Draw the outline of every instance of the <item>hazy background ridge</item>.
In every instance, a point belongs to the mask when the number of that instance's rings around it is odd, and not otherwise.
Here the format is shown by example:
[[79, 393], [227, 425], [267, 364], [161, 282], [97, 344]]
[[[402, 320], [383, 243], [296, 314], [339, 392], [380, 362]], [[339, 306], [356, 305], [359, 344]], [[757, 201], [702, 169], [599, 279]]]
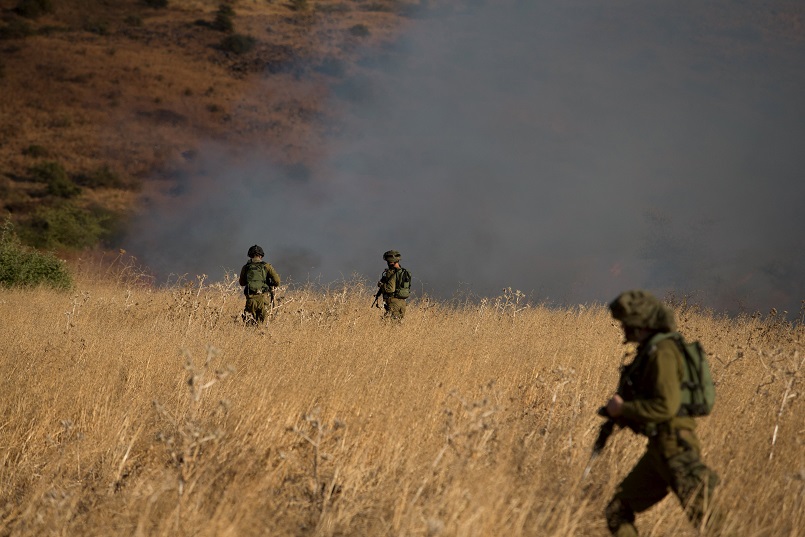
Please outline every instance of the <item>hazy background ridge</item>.
[[760, 10], [747, 2], [675, 3], [673, 7], [648, 6], [636, 2], [572, 4], [548, 1], [503, 3], [436, 12], [416, 21], [396, 47], [372, 51], [334, 86], [334, 104], [349, 111], [333, 131], [324, 159], [292, 173], [256, 155], [232, 156], [231, 148], [212, 145], [204, 150], [199, 173], [186, 176], [167, 201], [152, 201], [125, 245], [160, 273], [206, 273], [215, 278], [239, 268], [251, 243], [261, 244], [279, 273], [296, 281], [314, 279], [326, 282], [357, 272], [373, 281], [382, 268], [381, 252], [399, 248], [419, 290], [446, 297], [463, 288], [479, 295], [499, 294], [502, 287], [518, 288], [537, 300], [564, 303], [610, 300], [619, 290], [638, 286], [693, 294], [707, 306], [734, 312], [776, 307], [796, 312], [805, 296], [803, 223], [805, 114], [803, 62], [805, 51], [801, 28], [778, 14], [794, 4], [777, 1]]

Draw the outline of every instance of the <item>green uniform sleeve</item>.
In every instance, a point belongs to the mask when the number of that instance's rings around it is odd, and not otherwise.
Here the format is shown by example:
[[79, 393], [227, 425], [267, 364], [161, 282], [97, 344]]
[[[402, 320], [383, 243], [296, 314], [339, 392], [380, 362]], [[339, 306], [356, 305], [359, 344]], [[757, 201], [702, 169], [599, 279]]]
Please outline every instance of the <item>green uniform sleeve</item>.
[[396, 279], [395, 274], [396, 270], [392, 269], [388, 269], [384, 271], [380, 281], [378, 285], [382, 290], [384, 294], [389, 295], [393, 295], [396, 290]]
[[280, 277], [276, 270], [275, 270], [271, 264], [267, 263], [266, 266], [267, 272], [270, 279], [273, 280], [274, 286], [279, 286], [281, 283]]
[[623, 404], [623, 417], [629, 420], [642, 423], [658, 423], [670, 420], [676, 416], [681, 404], [681, 378], [680, 373], [681, 357], [675, 343], [671, 340], [665, 340], [658, 343], [655, 351], [647, 357], [647, 363], [640, 381], [643, 386], [650, 386], [643, 398], [636, 398]]

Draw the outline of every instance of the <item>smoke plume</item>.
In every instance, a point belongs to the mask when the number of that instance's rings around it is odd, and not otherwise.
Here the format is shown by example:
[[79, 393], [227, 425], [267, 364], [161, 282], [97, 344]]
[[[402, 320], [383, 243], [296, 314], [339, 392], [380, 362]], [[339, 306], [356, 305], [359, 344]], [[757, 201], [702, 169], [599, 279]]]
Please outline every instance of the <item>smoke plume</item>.
[[733, 313], [774, 307], [796, 313], [805, 294], [805, 149], [805, 39], [788, 20], [804, 11], [793, 2], [678, 2], [673, 3], [532, 1], [481, 2], [423, 14], [394, 46], [367, 52], [359, 65], [333, 86], [332, 101], [348, 110], [326, 147], [327, 158], [310, 166], [310, 177], [291, 177], [284, 169], [258, 156], [230, 161], [225, 148], [205, 150], [206, 175], [186, 177], [170, 202], [151, 205], [128, 240], [128, 247], [160, 273], [221, 275], [243, 265], [249, 245], [260, 244], [279, 273], [297, 282], [330, 282], [358, 274], [373, 282], [383, 268], [382, 253], [391, 248], [402, 251], [402, 262], [415, 276], [414, 292], [449, 298], [458, 292], [493, 297], [508, 287], [525, 292], [532, 300], [558, 304], [608, 301], [623, 289], [640, 287], [692, 298], [706, 306]]

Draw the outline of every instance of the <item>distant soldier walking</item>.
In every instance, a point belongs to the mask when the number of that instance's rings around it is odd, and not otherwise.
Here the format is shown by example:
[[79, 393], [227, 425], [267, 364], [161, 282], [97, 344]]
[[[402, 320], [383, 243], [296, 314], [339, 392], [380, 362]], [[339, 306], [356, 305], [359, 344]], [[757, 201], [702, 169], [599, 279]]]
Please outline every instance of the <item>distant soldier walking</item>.
[[683, 341], [676, 331], [673, 312], [647, 291], [635, 290], [622, 293], [609, 306], [612, 316], [620, 322], [627, 342], [638, 343], [637, 354], [632, 363], [622, 369], [618, 392], [608, 402], [603, 412], [618, 425], [627, 427], [648, 438], [647, 450], [637, 464], [619, 485], [606, 509], [608, 529], [617, 537], [638, 536], [634, 525], [635, 514], [645, 511], [662, 500], [670, 489], [678, 498], [689, 519], [698, 529], [710, 513], [708, 528], [717, 526], [716, 515], [708, 512], [709, 503], [719, 479], [700, 459], [700, 444], [694, 432], [696, 424], [693, 416], [701, 415], [696, 407], [684, 403], [686, 386], [682, 383], [685, 372]]
[[[250, 259], [242, 268], [239, 279], [239, 284], [244, 287], [244, 292], [246, 300], [243, 316], [245, 321], [260, 324], [264, 323], [268, 315], [269, 309], [273, 304], [274, 294], [274, 288], [280, 285], [280, 277], [271, 264], [263, 261], [265, 254], [264, 250], [258, 245], [250, 247], [247, 254]], [[266, 304], [267, 295], [270, 303]]]
[[411, 276], [410, 272], [406, 269], [400, 266], [401, 253], [395, 250], [389, 250], [383, 254], [383, 258], [387, 263], [387, 267], [382, 274], [380, 280], [377, 284], [379, 288], [375, 297], [374, 305], [376, 305], [380, 296], [383, 297], [385, 312], [385, 316], [397, 321], [401, 321], [405, 315], [406, 309], [406, 299], [410, 296]]

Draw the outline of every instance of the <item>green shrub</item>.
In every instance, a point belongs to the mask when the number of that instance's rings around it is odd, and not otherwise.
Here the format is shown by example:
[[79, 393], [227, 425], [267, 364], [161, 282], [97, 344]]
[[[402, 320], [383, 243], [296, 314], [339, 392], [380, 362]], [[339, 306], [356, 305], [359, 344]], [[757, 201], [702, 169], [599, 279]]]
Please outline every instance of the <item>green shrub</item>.
[[309, 4], [308, 0], [290, 0], [290, 7], [295, 11], [305, 11], [309, 8]]
[[395, 10], [394, 6], [388, 3], [382, 2], [371, 2], [360, 7], [363, 11], [376, 12], [392, 12]]
[[71, 180], [66, 171], [58, 162], [48, 161], [29, 168], [33, 181], [40, 182], [47, 184], [47, 193], [51, 195], [63, 198], [69, 198], [78, 195], [82, 190]]
[[318, 12], [326, 14], [345, 13], [351, 11], [352, 9], [348, 4], [342, 3], [336, 4], [316, 4], [315, 9]]
[[66, 181], [55, 181], [47, 184], [47, 193], [50, 195], [66, 199], [74, 197], [81, 193], [81, 188], [75, 184], [68, 178]]
[[90, 19], [84, 21], [83, 26], [83, 30], [92, 33], [103, 36], [108, 35], [109, 31], [109, 26], [107, 21], [101, 20], [88, 20]]
[[99, 168], [88, 173], [79, 175], [75, 180], [79, 185], [91, 188], [123, 188], [127, 186], [125, 182], [121, 179], [119, 175], [107, 165], [104, 165]]
[[222, 32], [229, 33], [234, 32], [234, 24], [232, 18], [228, 16], [217, 14], [216, 17], [211, 26], [215, 29]]
[[65, 263], [50, 253], [43, 253], [24, 247], [16, 233], [9, 217], [7, 217], [0, 232], [0, 286], [13, 287], [18, 286], [29, 287], [44, 285], [59, 289], [70, 289], [73, 285], [71, 276]]
[[29, 172], [33, 180], [37, 182], [48, 183], [54, 181], [69, 180], [67, 173], [63, 166], [57, 162], [49, 161], [30, 167]]
[[53, 11], [53, 5], [51, 0], [20, 0], [15, 9], [18, 14], [24, 17], [34, 19]]
[[225, 4], [221, 4], [218, 9], [216, 16], [211, 26], [215, 29], [224, 32], [230, 33], [234, 31], [234, 23], [232, 18], [234, 15], [234, 11], [231, 6]]
[[21, 231], [20, 236], [27, 244], [39, 248], [59, 248], [80, 249], [94, 246], [113, 233], [117, 225], [117, 218], [109, 211], [98, 208], [84, 209], [76, 206], [69, 202], [64, 202], [55, 206], [47, 207], [41, 207], [29, 220]]
[[143, 22], [142, 18], [138, 15], [128, 15], [123, 21], [128, 25], [134, 27], [139, 27], [143, 26]]
[[53, 25], [44, 25], [37, 28], [35, 34], [43, 36], [49, 36], [54, 35], [58, 33], [64, 33], [70, 31], [68, 27]]
[[0, 26], [0, 39], [20, 39], [34, 35], [35, 31], [31, 25], [25, 20], [15, 18], [10, 20], [7, 25]]
[[23, 155], [28, 156], [34, 158], [41, 158], [49, 156], [49, 153], [45, 147], [40, 145], [32, 144], [22, 150]]
[[224, 38], [220, 44], [221, 49], [226, 52], [231, 52], [235, 54], [243, 54], [252, 50], [256, 44], [256, 39], [252, 36], [241, 34], [233, 34]]

